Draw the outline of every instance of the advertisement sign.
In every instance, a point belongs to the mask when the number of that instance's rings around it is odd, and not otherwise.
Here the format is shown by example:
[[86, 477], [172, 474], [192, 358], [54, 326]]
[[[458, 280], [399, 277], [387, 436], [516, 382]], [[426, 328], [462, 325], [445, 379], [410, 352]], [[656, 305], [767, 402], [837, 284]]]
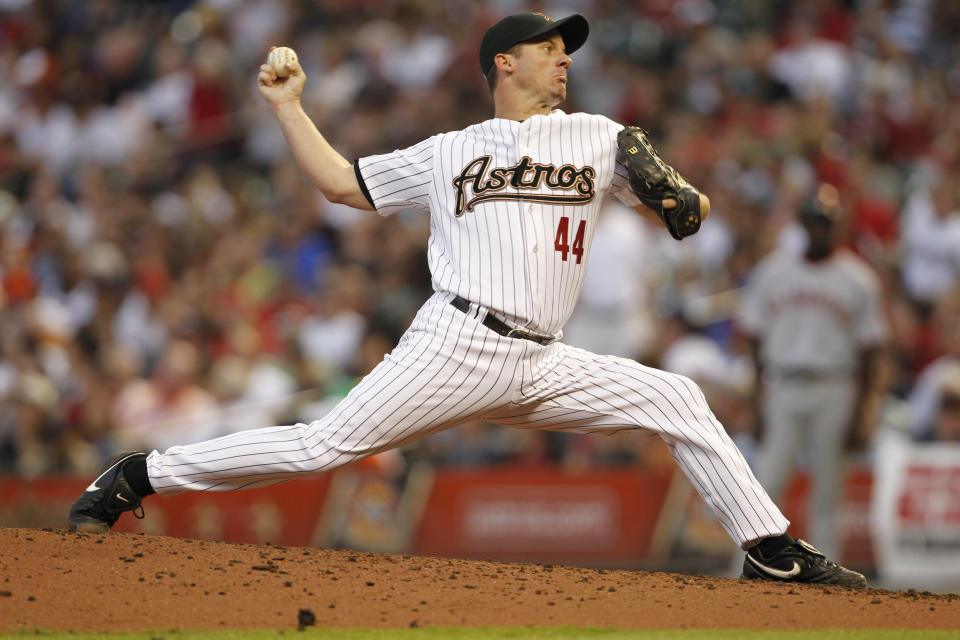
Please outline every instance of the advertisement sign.
[[464, 471], [446, 470], [438, 474], [414, 540], [413, 553], [458, 557], [635, 566], [646, 558], [655, 525], [671, 480], [672, 472], [631, 469], [575, 473], [552, 468]]
[[960, 565], [960, 444], [942, 443], [917, 444], [898, 434], [886, 434], [878, 444], [875, 471], [875, 488], [872, 517], [878, 572], [885, 585], [893, 587], [916, 587], [920, 585], [927, 589], [955, 589], [960, 581], [957, 570]]

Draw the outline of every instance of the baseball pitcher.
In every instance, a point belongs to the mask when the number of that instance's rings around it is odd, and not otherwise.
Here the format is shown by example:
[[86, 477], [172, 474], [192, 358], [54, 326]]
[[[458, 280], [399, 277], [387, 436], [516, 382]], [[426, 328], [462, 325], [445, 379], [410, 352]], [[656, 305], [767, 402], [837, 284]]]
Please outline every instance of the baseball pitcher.
[[747, 552], [743, 574], [752, 578], [865, 586], [864, 576], [834, 564], [811, 546], [786, 534], [788, 523], [750, 471], [746, 462], [711, 412], [699, 388], [688, 379], [613, 356], [601, 356], [563, 344], [560, 333], [573, 308], [585, 273], [602, 198], [610, 194], [661, 222], [677, 240], [694, 233], [709, 210], [709, 201], [659, 158], [642, 129], [624, 127], [601, 115], [569, 114], [554, 108], [566, 98], [570, 56], [588, 37], [588, 22], [578, 14], [554, 21], [543, 14], [510, 15], [489, 28], [481, 42], [478, 61], [493, 95], [494, 117], [458, 131], [440, 133], [407, 148], [350, 162], [331, 147], [301, 108], [300, 97], [306, 78], [297, 61], [287, 62], [279, 75], [270, 64], [259, 68], [259, 90], [275, 114], [299, 166], [329, 200], [386, 215], [413, 207], [430, 216], [428, 258], [434, 291], [392, 352], [328, 414], [310, 423], [251, 430], [192, 445], [115, 457], [72, 507], [68, 521], [77, 529], [107, 530], [123, 511], [139, 509], [144, 495], [261, 487], [334, 468], [476, 418], [512, 427], [596, 433], [642, 428], [657, 433], [731, 536]]

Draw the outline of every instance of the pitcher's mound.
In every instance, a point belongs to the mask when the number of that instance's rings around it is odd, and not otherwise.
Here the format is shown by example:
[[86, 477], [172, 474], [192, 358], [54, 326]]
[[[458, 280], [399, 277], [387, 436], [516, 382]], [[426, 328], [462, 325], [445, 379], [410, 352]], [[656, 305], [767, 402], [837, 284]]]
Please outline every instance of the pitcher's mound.
[[873, 628], [960, 629], [960, 596], [776, 584], [654, 572], [598, 570], [563, 566], [511, 564], [302, 548], [233, 544], [116, 533], [96, 535], [60, 531], [0, 528], [0, 632], [32, 628], [82, 631], [241, 628], [295, 628], [299, 625], [354, 627], [567, 625], [630, 628]]

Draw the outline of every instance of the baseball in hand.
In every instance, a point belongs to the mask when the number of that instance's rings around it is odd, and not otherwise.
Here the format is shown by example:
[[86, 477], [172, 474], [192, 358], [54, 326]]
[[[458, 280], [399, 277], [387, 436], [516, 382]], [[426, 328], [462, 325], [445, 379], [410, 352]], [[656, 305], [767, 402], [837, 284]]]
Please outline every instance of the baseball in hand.
[[297, 56], [294, 50], [288, 47], [282, 46], [273, 49], [269, 54], [267, 60], [267, 64], [271, 66], [278, 78], [284, 78], [288, 76], [290, 72], [285, 65], [288, 63], [293, 63], [297, 62]]

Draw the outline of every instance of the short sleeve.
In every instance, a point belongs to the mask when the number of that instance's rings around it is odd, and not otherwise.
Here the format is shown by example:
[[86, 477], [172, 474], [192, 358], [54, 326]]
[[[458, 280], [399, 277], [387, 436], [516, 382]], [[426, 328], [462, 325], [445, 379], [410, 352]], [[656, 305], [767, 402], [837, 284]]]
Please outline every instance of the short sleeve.
[[865, 294], [864, 306], [860, 315], [856, 332], [857, 342], [864, 347], [874, 346], [882, 343], [886, 336], [886, 325], [882, 305], [882, 296], [879, 283], [875, 277], [863, 277], [865, 288]]
[[387, 215], [406, 208], [429, 209], [429, 197], [433, 174], [434, 149], [437, 136], [433, 136], [418, 144], [402, 150], [397, 150], [387, 154], [370, 156], [358, 159], [354, 166], [358, 182], [368, 200], [381, 215]]
[[614, 177], [611, 183], [610, 193], [612, 194], [625, 205], [632, 208], [642, 204], [630, 187], [626, 166], [620, 161], [618, 153], [618, 158], [615, 167]]
[[617, 136], [624, 126], [604, 116], [599, 116], [605, 128], [604, 135], [608, 136], [615, 156], [614, 163], [614, 173], [608, 193], [614, 196], [626, 206], [633, 208], [641, 204], [631, 189], [629, 183], [628, 174], [617, 147]]

